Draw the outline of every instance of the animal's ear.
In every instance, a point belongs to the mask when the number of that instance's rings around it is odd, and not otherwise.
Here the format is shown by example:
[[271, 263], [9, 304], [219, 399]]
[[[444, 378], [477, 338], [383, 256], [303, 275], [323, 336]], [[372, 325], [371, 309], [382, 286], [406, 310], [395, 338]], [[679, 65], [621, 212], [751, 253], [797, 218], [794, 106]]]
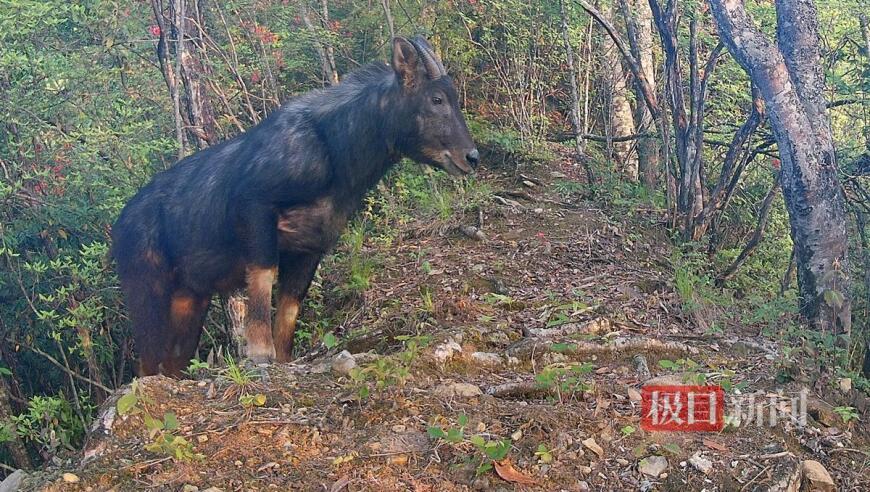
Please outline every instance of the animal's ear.
[[392, 42], [393, 46], [392, 66], [397, 75], [405, 87], [412, 88], [416, 86], [423, 74], [421, 68], [419, 56], [415, 47], [406, 39], [402, 37], [395, 37]]

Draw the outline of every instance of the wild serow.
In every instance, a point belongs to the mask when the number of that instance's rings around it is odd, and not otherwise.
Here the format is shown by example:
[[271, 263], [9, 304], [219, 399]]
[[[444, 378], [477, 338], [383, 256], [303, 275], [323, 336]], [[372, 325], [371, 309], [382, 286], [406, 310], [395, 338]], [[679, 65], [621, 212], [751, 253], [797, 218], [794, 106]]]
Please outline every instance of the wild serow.
[[[232, 139], [189, 156], [156, 176], [129, 201], [112, 229], [113, 253], [132, 324], [141, 375], [181, 373], [195, 354], [212, 295], [247, 288], [248, 306], [246, 321], [247, 356], [256, 363], [290, 360], [299, 309], [320, 260], [336, 243], [349, 218], [361, 204], [365, 195], [403, 155], [460, 176], [474, 171], [479, 157], [459, 107], [456, 89], [437, 56], [424, 38], [394, 38], [392, 64], [373, 63], [347, 76], [339, 85], [293, 98], [258, 125]], [[271, 319], [272, 289], [277, 279], [278, 302], [274, 326]]]

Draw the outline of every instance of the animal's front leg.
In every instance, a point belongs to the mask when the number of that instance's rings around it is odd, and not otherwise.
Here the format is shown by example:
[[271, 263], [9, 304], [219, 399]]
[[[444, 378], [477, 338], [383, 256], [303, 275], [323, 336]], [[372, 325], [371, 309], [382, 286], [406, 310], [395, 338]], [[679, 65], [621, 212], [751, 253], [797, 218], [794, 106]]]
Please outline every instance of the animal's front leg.
[[247, 344], [247, 357], [255, 363], [267, 363], [275, 360], [275, 350], [272, 334], [271, 312], [272, 300], [272, 288], [277, 276], [277, 248], [276, 217], [268, 207], [251, 206], [245, 215], [246, 225], [246, 249], [248, 260], [247, 274], [248, 307], [245, 328], [245, 333]]
[[295, 328], [301, 305], [321, 258], [321, 253], [300, 255], [282, 254], [280, 259], [279, 270], [279, 290], [278, 307], [273, 335], [278, 362], [289, 362], [292, 358]]

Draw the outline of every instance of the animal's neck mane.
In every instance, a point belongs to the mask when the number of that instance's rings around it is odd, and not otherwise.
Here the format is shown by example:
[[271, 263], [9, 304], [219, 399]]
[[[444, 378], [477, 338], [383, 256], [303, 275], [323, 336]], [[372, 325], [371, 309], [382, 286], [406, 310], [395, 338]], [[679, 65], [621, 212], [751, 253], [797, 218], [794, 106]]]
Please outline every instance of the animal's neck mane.
[[346, 206], [355, 208], [366, 194], [400, 158], [396, 146], [404, 129], [396, 127], [405, 119], [401, 117], [400, 89], [393, 70], [383, 63], [375, 63], [362, 68], [347, 76], [340, 84], [311, 94], [305, 97], [310, 114], [321, 138], [327, 145], [339, 198]]

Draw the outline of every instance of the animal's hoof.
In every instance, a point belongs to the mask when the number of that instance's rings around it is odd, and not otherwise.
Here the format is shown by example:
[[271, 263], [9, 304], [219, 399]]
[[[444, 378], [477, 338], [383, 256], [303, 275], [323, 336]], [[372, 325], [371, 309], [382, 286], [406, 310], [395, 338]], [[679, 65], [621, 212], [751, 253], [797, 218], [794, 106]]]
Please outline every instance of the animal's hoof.
[[249, 347], [247, 354], [247, 357], [254, 365], [269, 364], [274, 363], [276, 356], [274, 348], [264, 349], [258, 349]]

